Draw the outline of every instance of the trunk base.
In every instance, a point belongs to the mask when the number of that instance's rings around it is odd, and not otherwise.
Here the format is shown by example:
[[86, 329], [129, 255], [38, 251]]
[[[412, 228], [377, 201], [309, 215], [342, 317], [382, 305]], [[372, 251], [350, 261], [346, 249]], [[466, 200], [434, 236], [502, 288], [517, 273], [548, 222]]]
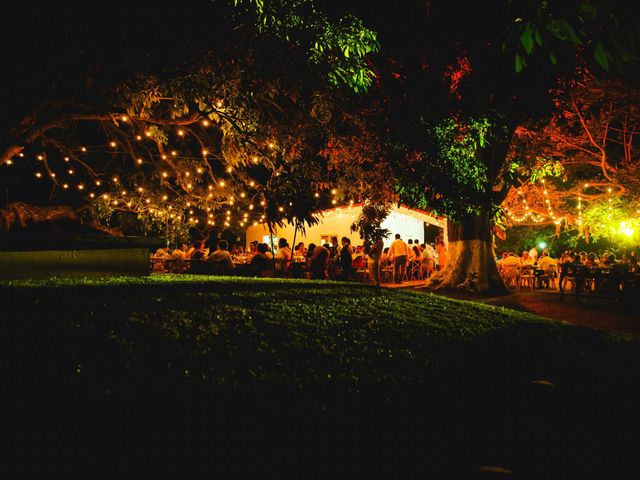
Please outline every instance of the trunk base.
[[494, 255], [492, 243], [482, 240], [474, 239], [467, 240], [450, 241], [448, 247], [449, 258], [445, 269], [437, 273], [427, 281], [425, 288], [432, 290], [468, 291], [485, 295], [499, 295], [509, 293], [498, 271]]

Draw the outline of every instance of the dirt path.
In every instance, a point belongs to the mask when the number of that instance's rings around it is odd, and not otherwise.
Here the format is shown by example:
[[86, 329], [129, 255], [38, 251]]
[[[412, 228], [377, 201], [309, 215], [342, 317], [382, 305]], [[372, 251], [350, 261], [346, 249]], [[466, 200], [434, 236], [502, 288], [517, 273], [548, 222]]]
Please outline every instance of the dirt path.
[[597, 329], [614, 331], [636, 335], [640, 335], [640, 302], [627, 303], [614, 299], [598, 299], [581, 297], [577, 300], [573, 297], [567, 297], [561, 302], [558, 294], [554, 292], [538, 292], [522, 291], [507, 296], [483, 298], [479, 299], [468, 294], [445, 294], [450, 297], [480, 302], [532, 313], [555, 320], [565, 321], [577, 325]]

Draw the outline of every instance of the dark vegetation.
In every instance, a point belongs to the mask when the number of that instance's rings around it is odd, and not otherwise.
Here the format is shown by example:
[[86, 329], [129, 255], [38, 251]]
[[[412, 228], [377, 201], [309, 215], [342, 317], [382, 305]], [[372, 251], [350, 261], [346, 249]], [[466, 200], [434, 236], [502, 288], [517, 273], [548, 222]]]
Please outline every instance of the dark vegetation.
[[485, 478], [494, 466], [512, 471], [515, 478], [583, 478], [598, 474], [623, 474], [634, 466], [634, 438], [638, 425], [638, 339], [549, 322], [529, 314], [421, 293], [381, 290], [364, 286], [300, 281], [160, 276], [89, 281], [12, 282], [0, 286], [3, 387], [3, 428], [10, 445], [3, 467], [21, 472], [134, 473], [185, 476], [190, 472], [225, 473], [225, 478], [281, 475], [316, 478], [370, 475], [392, 477], [432, 473], [444, 478]]

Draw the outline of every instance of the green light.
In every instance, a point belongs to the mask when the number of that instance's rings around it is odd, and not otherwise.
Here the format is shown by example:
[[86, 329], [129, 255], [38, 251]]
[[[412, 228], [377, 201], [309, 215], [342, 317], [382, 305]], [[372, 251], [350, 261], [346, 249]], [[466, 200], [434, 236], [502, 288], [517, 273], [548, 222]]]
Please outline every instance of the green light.
[[543, 241], [541, 241], [538, 243], [538, 247], [543, 250], [547, 247], [547, 243]]

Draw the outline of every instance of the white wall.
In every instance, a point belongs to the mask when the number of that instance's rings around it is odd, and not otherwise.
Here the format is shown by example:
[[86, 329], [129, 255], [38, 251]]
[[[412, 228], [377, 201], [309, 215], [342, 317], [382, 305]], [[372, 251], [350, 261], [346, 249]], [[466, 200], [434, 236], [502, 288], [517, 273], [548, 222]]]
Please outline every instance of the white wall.
[[[325, 235], [341, 237], [346, 236], [351, 239], [352, 245], [361, 245], [362, 241], [357, 233], [350, 232], [350, 226], [358, 217], [361, 211], [361, 206], [353, 206], [325, 211], [319, 224], [306, 229], [305, 235], [297, 234], [295, 243], [304, 242], [307, 247], [310, 243], [321, 244], [321, 238]], [[423, 213], [410, 210], [401, 207], [392, 210], [389, 215], [382, 223], [382, 228], [390, 229], [390, 235], [385, 242], [385, 246], [389, 246], [398, 232], [403, 240], [418, 239], [420, 243], [424, 242], [424, 230], [423, 221], [443, 227], [447, 225], [444, 219], [437, 219]], [[247, 229], [246, 234], [247, 247], [254, 240], [262, 243], [269, 235], [267, 224], [258, 224]], [[286, 238], [293, 248], [293, 226], [285, 224], [284, 228], [278, 229], [275, 233], [276, 238]]]

